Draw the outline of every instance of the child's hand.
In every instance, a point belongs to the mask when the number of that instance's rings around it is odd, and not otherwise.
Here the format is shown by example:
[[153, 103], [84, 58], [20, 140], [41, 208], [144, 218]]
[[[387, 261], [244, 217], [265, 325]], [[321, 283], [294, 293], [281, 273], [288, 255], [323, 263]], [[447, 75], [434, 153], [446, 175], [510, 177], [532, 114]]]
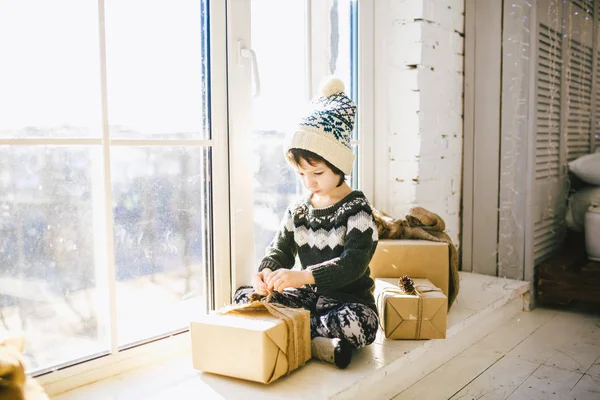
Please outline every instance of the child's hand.
[[269, 275], [266, 280], [268, 290], [274, 290], [281, 293], [286, 288], [297, 288], [301, 287], [305, 284], [315, 283], [311, 271], [306, 270], [302, 271], [296, 271], [284, 269], [278, 269]]
[[272, 272], [270, 269], [266, 268], [260, 272], [256, 273], [252, 278], [251, 282], [254, 289], [257, 294], [265, 296], [268, 295], [267, 286], [266, 282], [267, 278]]

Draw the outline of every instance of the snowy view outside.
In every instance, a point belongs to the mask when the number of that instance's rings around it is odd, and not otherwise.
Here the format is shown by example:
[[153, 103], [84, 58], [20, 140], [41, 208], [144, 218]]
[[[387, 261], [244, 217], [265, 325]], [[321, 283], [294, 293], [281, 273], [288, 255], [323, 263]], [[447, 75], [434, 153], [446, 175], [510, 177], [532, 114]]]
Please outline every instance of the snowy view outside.
[[[204, 1], [105, 0], [107, 112], [110, 138], [142, 141], [133, 145], [116, 145], [110, 147], [110, 198], [106, 196], [102, 142], [84, 142], [102, 138], [102, 102], [97, 1], [89, 0], [23, 0], [0, 3], [0, 88], [0, 139], [45, 139], [42, 144], [21, 142], [0, 145], [0, 334], [24, 332], [27, 341], [26, 352], [29, 372], [40, 372], [110, 353], [107, 240], [113, 241], [119, 347], [124, 348], [187, 328], [189, 320], [206, 309], [205, 276], [210, 265], [212, 240], [209, 214], [211, 198], [211, 150], [207, 147], [162, 144], [144, 147], [143, 140], [210, 139], [208, 108], [206, 5]], [[283, 144], [308, 100], [307, 83], [305, 1], [252, 0], [252, 46], [257, 53], [263, 94], [253, 100], [253, 147], [247, 156], [254, 173], [255, 258], [257, 264], [278, 227], [287, 204], [304, 192], [283, 157]], [[351, 22], [354, 0], [328, 1], [330, 24], [323, 47], [333, 54], [326, 72], [340, 75], [350, 87], [357, 71], [352, 72]], [[106, 234], [106, 199], [113, 215], [111, 236]], [[52, 143], [53, 139], [73, 139], [70, 144]]]
[[[98, 2], [91, 0], [25, 1], [0, 2], [0, 51], [3, 55], [0, 74], [0, 139], [45, 139], [45, 145], [0, 145], [0, 334], [24, 332], [27, 340], [26, 353], [29, 371], [38, 371], [107, 353], [110, 349], [108, 282], [106, 243], [104, 164], [101, 142], [78, 146], [76, 138], [101, 139], [102, 117], [98, 21]], [[176, 1], [106, 0], [105, 5], [107, 99], [110, 138], [143, 140], [134, 145], [110, 148], [111, 194], [114, 257], [119, 348], [187, 328], [191, 316], [205, 311], [204, 282], [210, 236], [207, 215], [210, 198], [210, 149], [196, 146], [142, 145], [145, 139], [207, 139], [207, 53], [204, 3], [194, 0]], [[73, 139], [73, 145], [53, 145], [51, 139]]]

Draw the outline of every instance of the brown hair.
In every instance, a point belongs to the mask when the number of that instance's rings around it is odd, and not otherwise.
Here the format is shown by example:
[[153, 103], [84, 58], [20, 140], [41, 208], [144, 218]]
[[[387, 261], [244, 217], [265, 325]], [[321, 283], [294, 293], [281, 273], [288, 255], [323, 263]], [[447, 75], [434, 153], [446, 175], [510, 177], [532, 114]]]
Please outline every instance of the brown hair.
[[313, 152], [304, 149], [296, 148], [290, 148], [286, 153], [286, 159], [291, 165], [300, 166], [301, 160], [305, 160], [309, 164], [313, 166], [317, 163], [321, 162], [326, 164], [326, 166], [332, 170], [334, 174], [339, 176], [339, 182], [337, 187], [341, 186], [345, 180], [345, 173], [335, 166], [319, 155]]

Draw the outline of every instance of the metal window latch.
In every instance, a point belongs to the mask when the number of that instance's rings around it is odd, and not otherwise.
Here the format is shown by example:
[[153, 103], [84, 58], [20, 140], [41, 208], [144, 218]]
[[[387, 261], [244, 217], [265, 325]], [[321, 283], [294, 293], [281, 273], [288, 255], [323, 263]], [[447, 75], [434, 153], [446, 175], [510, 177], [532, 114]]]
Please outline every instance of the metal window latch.
[[253, 77], [254, 89], [253, 97], [259, 97], [261, 92], [260, 80], [258, 67], [257, 62], [257, 58], [254, 50], [250, 48], [247, 48], [242, 40], [238, 40], [238, 56], [239, 54], [238, 64], [241, 65], [242, 63], [242, 59], [250, 59], [251, 63], [252, 73]]

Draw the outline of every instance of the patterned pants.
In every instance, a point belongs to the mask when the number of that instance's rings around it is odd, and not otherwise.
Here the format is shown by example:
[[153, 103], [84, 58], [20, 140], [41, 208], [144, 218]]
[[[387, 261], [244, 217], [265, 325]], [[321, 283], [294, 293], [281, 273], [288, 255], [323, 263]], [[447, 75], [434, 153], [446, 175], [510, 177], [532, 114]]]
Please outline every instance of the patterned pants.
[[[359, 303], [343, 303], [333, 299], [318, 295], [308, 287], [296, 289], [286, 289], [281, 293], [273, 292], [272, 302], [295, 308], [303, 308], [311, 311], [311, 338], [317, 337], [340, 338], [346, 339], [354, 348], [360, 348], [370, 344], [375, 340], [378, 324], [378, 316], [371, 308]], [[254, 292], [253, 288], [249, 286], [241, 286], [234, 295], [234, 304], [241, 304], [247, 303]]]

